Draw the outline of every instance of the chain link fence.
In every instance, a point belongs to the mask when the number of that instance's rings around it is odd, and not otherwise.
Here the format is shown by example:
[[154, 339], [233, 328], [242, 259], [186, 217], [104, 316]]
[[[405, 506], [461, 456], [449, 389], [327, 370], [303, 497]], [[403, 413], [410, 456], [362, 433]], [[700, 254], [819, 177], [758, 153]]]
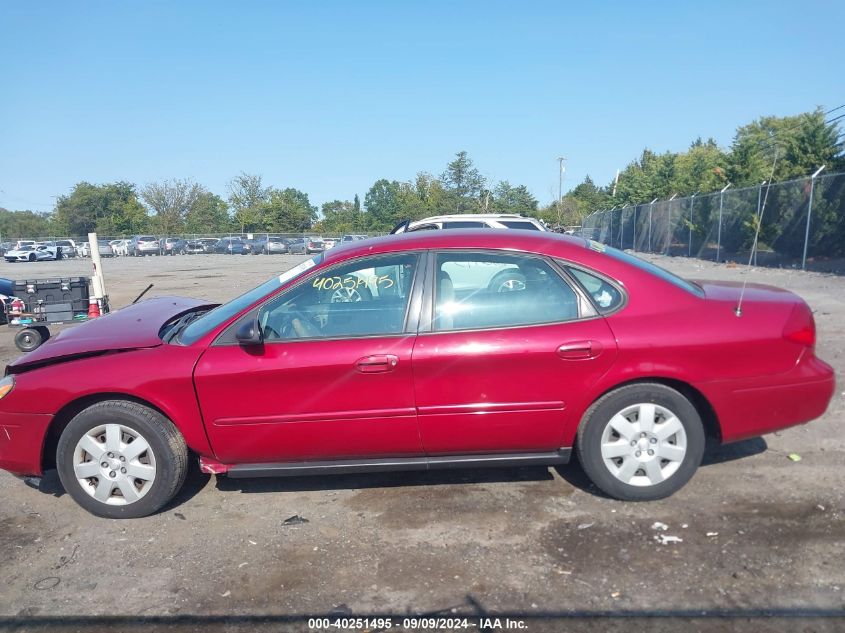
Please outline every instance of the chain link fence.
[[845, 272], [845, 172], [739, 189], [728, 189], [724, 191], [593, 212], [582, 223], [582, 234], [586, 237], [621, 249], [699, 258], [719, 262], [748, 262], [758, 224], [760, 229], [753, 265], [800, 268], [813, 270]]

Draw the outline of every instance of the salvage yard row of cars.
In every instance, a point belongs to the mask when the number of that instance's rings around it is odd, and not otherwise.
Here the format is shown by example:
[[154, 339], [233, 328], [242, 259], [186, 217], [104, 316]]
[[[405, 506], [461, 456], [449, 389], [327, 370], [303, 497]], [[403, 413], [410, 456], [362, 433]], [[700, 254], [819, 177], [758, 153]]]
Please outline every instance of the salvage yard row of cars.
[[[267, 235], [256, 237], [233, 236], [221, 238], [202, 238], [186, 239], [174, 237], [159, 238], [151, 235], [138, 235], [128, 239], [98, 240], [97, 248], [101, 257], [160, 255], [177, 255], [210, 253], [231, 254], [314, 254], [333, 247], [338, 243], [365, 239], [367, 235], [345, 235], [340, 239], [326, 239], [316, 236], [306, 236], [295, 238]], [[32, 240], [20, 240], [13, 244], [4, 244], [2, 248], [4, 259], [9, 262], [29, 262], [91, 256], [92, 246], [88, 241], [77, 244], [70, 239], [39, 242]]]
[[[190, 456], [198, 460], [202, 471], [232, 477], [293, 476], [379, 471], [565, 464], [574, 456], [597, 488], [617, 499], [642, 501], [665, 498], [687, 484], [702, 461], [706, 438], [729, 443], [813, 420], [824, 413], [835, 391], [833, 369], [815, 355], [816, 332], [812, 311], [798, 295], [765, 285], [683, 279], [632, 255], [583, 238], [530, 229], [457, 229], [432, 222], [416, 226], [406, 223], [398, 235], [355, 241], [319, 253], [223, 305], [179, 297], [152, 297], [65, 331], [10, 364], [0, 383], [0, 468], [30, 479], [56, 467], [65, 490], [78, 504], [96, 515], [114, 518], [143, 517], [163, 508], [184, 484]], [[303, 238], [296, 250], [316, 248], [314, 239]]]

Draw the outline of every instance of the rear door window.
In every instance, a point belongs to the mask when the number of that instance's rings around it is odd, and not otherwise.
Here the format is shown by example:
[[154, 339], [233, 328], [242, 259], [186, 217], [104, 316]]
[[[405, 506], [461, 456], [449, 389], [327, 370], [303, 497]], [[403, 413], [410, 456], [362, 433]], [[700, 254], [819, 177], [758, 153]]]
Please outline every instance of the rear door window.
[[580, 317], [579, 298], [574, 289], [541, 258], [528, 255], [468, 252], [449, 252], [436, 255], [436, 271], [434, 329], [440, 331], [497, 328], [560, 322], [576, 319]]

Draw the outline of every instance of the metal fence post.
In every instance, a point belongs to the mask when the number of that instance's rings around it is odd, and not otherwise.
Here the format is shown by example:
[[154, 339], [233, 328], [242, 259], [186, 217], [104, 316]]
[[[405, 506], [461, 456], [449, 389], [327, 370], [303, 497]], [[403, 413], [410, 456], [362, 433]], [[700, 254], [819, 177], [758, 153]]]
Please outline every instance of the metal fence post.
[[720, 192], [720, 200], [718, 220], [717, 239], [717, 243], [716, 262], [718, 263], [720, 260], [721, 232], [722, 227], [723, 205], [723, 200], [725, 191], [731, 186], [730, 181]]
[[689, 222], [689, 227], [688, 250], [688, 256], [692, 257], [691, 256], [692, 249], [693, 217], [693, 213], [694, 199], [698, 192], [692, 194], [690, 199]]
[[652, 216], [653, 206], [657, 199], [656, 197], [649, 205], [649, 215], [648, 238], [648, 252], [652, 252]]
[[758, 198], [756, 216], [757, 222], [757, 226], [755, 226], [755, 239], [752, 247], [753, 265], [757, 266], [757, 243], [759, 232], [762, 228], [761, 223], [761, 210], [762, 190], [762, 186], [768, 182], [764, 180], [758, 187]]
[[633, 233], [632, 240], [632, 250], [637, 251], [636, 244], [636, 233], [637, 217], [638, 205], [634, 207]]
[[802, 270], [806, 270], [806, 259], [807, 255], [809, 234], [811, 219], [812, 207], [814, 195], [814, 186], [815, 180], [818, 175], [825, 167], [823, 164], [811, 177], [811, 184], [809, 196], [807, 221], [805, 231], [805, 239], [802, 257]]
[[670, 198], [668, 202], [668, 211], [667, 234], [666, 247], [665, 254], [670, 255], [672, 239], [673, 239], [672, 214], [672, 207], [671, 202], [676, 198], [678, 194], [673, 194]]

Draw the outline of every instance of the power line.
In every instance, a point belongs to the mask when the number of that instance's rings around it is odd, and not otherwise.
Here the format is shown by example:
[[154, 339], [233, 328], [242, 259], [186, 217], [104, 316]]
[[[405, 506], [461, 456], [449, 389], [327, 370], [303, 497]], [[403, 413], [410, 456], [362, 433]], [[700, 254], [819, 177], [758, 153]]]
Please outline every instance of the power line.
[[[774, 133], [773, 136], [777, 137], [798, 129], [806, 124], [809, 121], [804, 117], [807, 115], [801, 114], [802, 120], [794, 125]], [[773, 148], [780, 139], [776, 138], [760, 148], [760, 151], [763, 152]], [[824, 112], [823, 116], [828, 117], [826, 116], [845, 107], [845, 103]], [[845, 114], [824, 121], [824, 125], [829, 125], [845, 117]]]

